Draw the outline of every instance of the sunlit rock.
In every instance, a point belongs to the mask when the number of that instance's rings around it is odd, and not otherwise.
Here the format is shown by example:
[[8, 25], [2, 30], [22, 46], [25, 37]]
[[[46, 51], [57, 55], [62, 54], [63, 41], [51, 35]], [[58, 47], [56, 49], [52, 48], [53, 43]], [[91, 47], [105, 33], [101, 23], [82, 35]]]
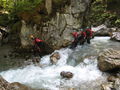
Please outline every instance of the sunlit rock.
[[10, 83], [5, 80], [1, 75], [0, 77], [0, 90], [32, 90], [32, 89], [18, 82]]
[[101, 86], [101, 90], [113, 90], [111, 89], [115, 90], [113, 88], [113, 82], [105, 82], [107, 83], [103, 83]]
[[113, 32], [111, 35], [111, 40], [120, 41], [120, 32]]
[[104, 51], [100, 54], [99, 53], [98, 60], [98, 66], [101, 71], [114, 71], [112, 72], [116, 71], [115, 72], [120, 70], [120, 51], [115, 50], [111, 49], [108, 49]]
[[53, 53], [50, 57], [50, 60], [52, 64], [56, 64], [60, 58], [60, 56], [59, 52], [57, 52]]
[[32, 89], [18, 82], [13, 82], [15, 83], [10, 83], [10, 87], [11, 86], [15, 88], [15, 90], [32, 90]]

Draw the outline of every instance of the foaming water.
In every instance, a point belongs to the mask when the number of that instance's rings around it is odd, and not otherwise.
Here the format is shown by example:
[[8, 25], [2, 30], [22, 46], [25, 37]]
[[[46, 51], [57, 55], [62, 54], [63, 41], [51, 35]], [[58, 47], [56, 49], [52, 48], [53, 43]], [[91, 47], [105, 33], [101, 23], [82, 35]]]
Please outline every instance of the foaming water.
[[[96, 65], [97, 65], [97, 62], [92, 60], [90, 62], [87, 58], [86, 60], [83, 61], [85, 62], [80, 63], [78, 66], [74, 67], [66, 64], [61, 66], [57, 65], [49, 66], [50, 67], [41, 68], [36, 66], [30, 65], [32, 66], [26, 66], [25, 68], [13, 70], [6, 71], [1, 73], [1, 74], [4, 78], [10, 82], [19, 82], [33, 87], [34, 88], [43, 88], [50, 89], [54, 90], [59, 88], [57, 87], [65, 86], [76, 87], [80, 85], [85, 83], [87, 84], [98, 79], [103, 78], [102, 76], [102, 74], [98, 69]], [[74, 75], [74, 77], [72, 79], [68, 80], [62, 79], [60, 76], [60, 72], [62, 71], [69, 71], [73, 73]], [[103, 80], [105, 79], [101, 79]]]
[[[97, 67], [97, 59], [96, 54], [100, 53], [99, 52], [107, 47], [111, 47], [119, 43], [114, 43], [112, 42], [112, 45], [109, 40], [109, 37], [97, 37], [92, 40], [90, 45], [85, 44], [84, 46], [79, 46], [74, 50], [73, 50], [66, 48], [60, 50], [56, 50], [55, 52], [59, 52], [61, 57], [59, 61], [58, 61], [56, 65], [52, 65], [50, 62], [50, 55], [47, 55], [42, 58], [40, 64], [41, 64], [45, 65], [42, 68], [38, 66], [30, 65], [25, 67], [12, 70], [5, 71], [0, 73], [7, 81], [12, 82], [19, 82], [27, 85], [33, 88], [40, 89], [42, 88], [52, 90], [57, 90], [61, 87], [80, 87], [80, 90], [100, 90], [97, 88], [98, 89], [94, 89], [99, 86], [102, 82], [106, 80], [106, 75], [101, 72]], [[61, 77], [59, 73], [63, 71], [69, 71], [73, 73], [74, 74], [73, 78], [69, 80], [63, 79]], [[68, 62], [71, 62], [74, 61], [78, 63], [75, 65], [68, 64]], [[81, 56], [83, 60], [82, 61], [80, 60]], [[104, 46], [104, 47], [102, 46], [103, 44]], [[78, 62], [77, 60], [78, 58]], [[88, 56], [90, 57], [87, 57]]]

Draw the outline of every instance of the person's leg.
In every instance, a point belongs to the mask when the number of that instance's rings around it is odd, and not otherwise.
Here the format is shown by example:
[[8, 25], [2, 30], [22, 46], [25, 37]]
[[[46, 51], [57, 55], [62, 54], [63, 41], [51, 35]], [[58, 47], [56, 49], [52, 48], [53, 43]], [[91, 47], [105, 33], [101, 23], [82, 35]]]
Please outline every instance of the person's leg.
[[90, 44], [90, 38], [88, 36], [87, 41], [87, 43]]
[[76, 41], [72, 42], [72, 43], [70, 47], [70, 49], [74, 49], [77, 45], [77, 43], [79, 42]]
[[80, 46], [81, 45], [83, 45], [85, 41], [84, 42], [84, 37], [82, 35], [79, 39]]
[[85, 39], [84, 41], [84, 37], [81, 41], [81, 45], [84, 45]]

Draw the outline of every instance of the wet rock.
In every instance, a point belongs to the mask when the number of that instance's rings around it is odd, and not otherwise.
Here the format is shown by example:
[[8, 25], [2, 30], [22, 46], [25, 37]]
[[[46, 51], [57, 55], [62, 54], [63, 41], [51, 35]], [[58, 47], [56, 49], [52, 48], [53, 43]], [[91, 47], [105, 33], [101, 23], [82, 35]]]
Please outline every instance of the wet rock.
[[34, 58], [26, 60], [25, 62], [24, 60], [24, 65], [23, 66], [31, 65], [40, 66], [38, 67], [43, 67], [44, 65], [40, 63], [41, 58], [39, 57], [34, 57]]
[[73, 73], [71, 72], [67, 72], [63, 71], [59, 74], [64, 78], [65, 78], [69, 79], [73, 77]]
[[105, 84], [104, 82], [101, 86], [101, 90], [112, 90], [113, 86], [113, 82], [106, 82]]
[[0, 90], [32, 90], [32, 89], [22, 84], [17, 82], [11, 83], [7, 82], [1, 75], [0, 78]]
[[34, 57], [34, 58], [26, 60], [24, 63], [24, 65], [28, 65], [35, 64], [39, 63], [41, 58], [39, 57]]
[[107, 78], [108, 82], [102, 84], [101, 86], [101, 90], [120, 90], [120, 77], [116, 75], [112, 76], [114, 75], [112, 75]]
[[115, 32], [111, 33], [111, 40], [119, 41], [120, 43], [120, 32]]
[[113, 76], [110, 76], [107, 78], [108, 82], [115, 82], [117, 77]]
[[10, 83], [10, 86], [14, 87], [16, 90], [32, 90], [32, 89], [26, 86], [25, 85], [18, 82], [13, 82], [15, 83]]
[[15, 90], [13, 87], [9, 86], [9, 84], [1, 75], [0, 78], [0, 90], [13, 90], [11, 89]]
[[57, 52], [53, 53], [50, 57], [50, 60], [52, 64], [56, 64], [59, 59], [60, 59], [60, 55], [59, 52]]
[[110, 71], [115, 72], [116, 70], [116, 72], [120, 70], [120, 51], [115, 50], [111, 49], [106, 49], [106, 50], [99, 54], [98, 59], [98, 66], [101, 71]]

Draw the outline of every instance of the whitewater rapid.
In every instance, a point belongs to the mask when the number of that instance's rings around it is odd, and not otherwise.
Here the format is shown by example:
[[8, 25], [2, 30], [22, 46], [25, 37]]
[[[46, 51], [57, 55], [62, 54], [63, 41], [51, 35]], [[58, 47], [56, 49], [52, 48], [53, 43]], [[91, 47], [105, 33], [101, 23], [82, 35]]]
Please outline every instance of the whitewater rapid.
[[[33, 65], [30, 65], [23, 67], [15, 69], [11, 69], [6, 71], [1, 72], [0, 75], [2, 75], [7, 81], [12, 82], [19, 82], [29, 86], [36, 89], [37, 90], [43, 88], [43, 89], [54, 90], [59, 90], [60, 87], [80, 87], [80, 90], [97, 90], [99, 89], [94, 89], [98, 86], [103, 82], [106, 80], [106, 74], [103, 73], [98, 69], [97, 64], [97, 57], [96, 55], [102, 50], [109, 46], [110, 47], [115, 46], [109, 43], [112, 41], [108, 40], [111, 38], [107, 37], [96, 37], [90, 42], [92, 42], [90, 45], [86, 44], [83, 46], [76, 46], [78, 47], [74, 50], [68, 49], [70, 48], [65, 48], [58, 50], [54, 51], [60, 53], [60, 59], [57, 63], [56, 65], [51, 65], [50, 60], [50, 55], [47, 55], [42, 58], [40, 62], [40, 64], [45, 65], [42, 67], [37, 66]], [[61, 77], [59, 73], [63, 71], [69, 71], [73, 73], [74, 74], [73, 78], [69, 80], [63, 79]], [[74, 61], [78, 62], [74, 64], [75, 65], [70, 64]], [[105, 47], [101, 46], [103, 45], [107, 45]], [[81, 61], [80, 58], [84, 60]]]

